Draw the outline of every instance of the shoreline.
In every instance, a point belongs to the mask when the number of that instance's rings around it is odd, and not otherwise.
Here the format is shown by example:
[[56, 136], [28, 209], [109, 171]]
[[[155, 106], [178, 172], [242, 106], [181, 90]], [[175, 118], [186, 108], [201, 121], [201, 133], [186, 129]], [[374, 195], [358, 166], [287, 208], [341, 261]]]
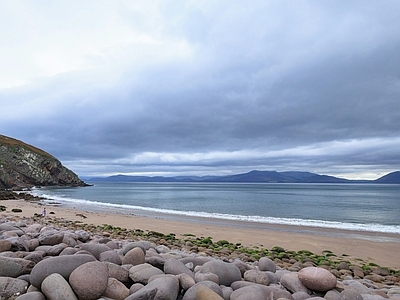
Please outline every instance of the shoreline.
[[[180, 218], [176, 216], [172, 218], [159, 214], [145, 216], [114, 211], [91, 211], [74, 207], [50, 205], [46, 201], [47, 217], [64, 218], [71, 221], [80, 221], [85, 224], [102, 225], [107, 224], [118, 227], [130, 229], [137, 229], [160, 232], [166, 234], [175, 233], [179, 238], [189, 234], [201, 237], [211, 237], [213, 241], [224, 240], [234, 243], [240, 243], [244, 246], [270, 249], [277, 246], [294, 251], [307, 250], [319, 255], [326, 250], [332, 251], [336, 255], [346, 260], [361, 263], [372, 263], [398, 270], [400, 269], [400, 234], [362, 231], [341, 230], [337, 229], [300, 226], [296, 225], [267, 224], [250, 222], [188, 217]], [[22, 200], [0, 200], [0, 205], [6, 206], [7, 210], [0, 213], [0, 215], [22, 217], [32, 217], [35, 213], [40, 214], [43, 207], [42, 201], [27, 201]], [[14, 208], [19, 208], [23, 211], [19, 213], [10, 212]], [[84, 215], [86, 219], [79, 215]]]

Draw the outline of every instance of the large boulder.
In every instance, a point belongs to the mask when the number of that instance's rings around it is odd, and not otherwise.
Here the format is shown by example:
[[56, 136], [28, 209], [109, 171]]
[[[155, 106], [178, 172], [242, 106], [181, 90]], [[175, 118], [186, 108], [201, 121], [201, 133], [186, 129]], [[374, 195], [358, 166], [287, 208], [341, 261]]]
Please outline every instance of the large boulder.
[[11, 249], [12, 245], [12, 243], [8, 240], [7, 240], [3, 239], [5, 240], [0, 240], [0, 253], [2, 252], [9, 251]]
[[259, 259], [258, 266], [260, 271], [269, 271], [275, 273], [276, 271], [276, 267], [275, 263], [269, 258], [267, 257], [263, 257]]
[[306, 287], [311, 290], [321, 292], [325, 292], [332, 289], [336, 286], [337, 282], [336, 277], [332, 273], [327, 270], [323, 268], [317, 267], [307, 267], [300, 270], [298, 274], [298, 277], [301, 283]]
[[281, 277], [280, 282], [286, 289], [293, 293], [300, 292], [304, 292], [309, 294], [309, 291], [300, 281], [297, 273], [287, 273]]
[[90, 243], [86, 243], [81, 245], [81, 249], [89, 252], [94, 255], [94, 256], [98, 261], [100, 258], [101, 253], [108, 251], [112, 251], [113, 250], [104, 244]]
[[232, 282], [241, 280], [242, 277], [239, 268], [235, 264], [231, 263], [227, 263], [220, 260], [215, 259], [207, 262], [203, 264], [200, 268], [198, 272], [203, 273], [212, 273], [217, 275], [219, 279], [219, 284], [227, 286], [230, 286]]
[[43, 280], [48, 276], [53, 273], [58, 273], [68, 280], [71, 273], [79, 266], [83, 264], [88, 262], [95, 261], [95, 259], [92, 255], [84, 254], [77, 255], [69, 255], [53, 257], [48, 258], [41, 261], [34, 266], [31, 272], [31, 284], [39, 289]]
[[127, 252], [122, 259], [122, 264], [126, 264], [139, 265], [145, 263], [145, 254], [144, 250], [140, 247], [134, 247]]
[[38, 238], [40, 245], [49, 245], [53, 246], [61, 243], [63, 239], [64, 235], [64, 232], [53, 229], [48, 229], [40, 233], [40, 234]]
[[270, 283], [268, 275], [264, 272], [257, 270], [249, 270], [244, 273], [244, 279], [247, 281], [260, 284], [267, 285]]
[[72, 288], [81, 300], [94, 300], [99, 298], [106, 291], [108, 284], [108, 269], [105, 263], [93, 261], [81, 265], [74, 270], [71, 274], [69, 278], [69, 282]]
[[104, 296], [115, 300], [123, 300], [129, 296], [129, 289], [121, 282], [114, 278], [109, 278], [108, 281], [107, 288], [104, 294]]
[[14, 258], [4, 257], [0, 256], [0, 276], [7, 277], [17, 277], [21, 275], [21, 274], [25, 274], [29, 273], [32, 269], [34, 267], [35, 263], [29, 260], [18, 258]]
[[238, 289], [233, 291], [230, 297], [231, 300], [252, 300], [267, 299], [267, 295], [265, 291], [260, 287], [256, 285], [252, 286], [249, 286]]
[[[220, 286], [214, 282], [210, 281], [204, 281], [197, 283], [188, 289], [185, 293], [183, 300], [197, 300], [199, 296], [199, 294], [210, 294], [206, 289], [205, 291], [203, 287], [205, 287], [220, 297], [223, 295], [222, 290]], [[215, 295], [211, 294], [214, 298], [215, 298]], [[203, 292], [200, 291], [203, 290]]]
[[161, 276], [155, 279], [150, 282], [145, 286], [140, 289], [126, 298], [125, 300], [136, 300], [147, 299], [162, 300], [177, 299], [179, 292], [179, 281], [177, 277], [173, 276], [169, 276]]
[[156, 275], [160, 275], [165, 274], [161, 270], [149, 264], [145, 263], [140, 265], [132, 266], [129, 270], [129, 277], [136, 283], [138, 283], [147, 284], [149, 279], [153, 276]]
[[172, 258], [173, 259], [167, 259], [164, 264], [164, 270], [165, 274], [169, 274], [178, 275], [184, 273], [194, 278], [194, 276], [193, 272], [180, 261]]
[[40, 292], [38, 291], [34, 291], [32, 292], [28, 292], [17, 297], [16, 300], [46, 300], [45, 296]]
[[8, 299], [15, 296], [26, 293], [28, 286], [28, 282], [25, 281], [20, 279], [8, 277], [0, 277], [0, 299]]
[[46, 277], [43, 281], [41, 286], [41, 290], [48, 300], [78, 300], [71, 287], [65, 279], [64, 277], [57, 273], [53, 273]]

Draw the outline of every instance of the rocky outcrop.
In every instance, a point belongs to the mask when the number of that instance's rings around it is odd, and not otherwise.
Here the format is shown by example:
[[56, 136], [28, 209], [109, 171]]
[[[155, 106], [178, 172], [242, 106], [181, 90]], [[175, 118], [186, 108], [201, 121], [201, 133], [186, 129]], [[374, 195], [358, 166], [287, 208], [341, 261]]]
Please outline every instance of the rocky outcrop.
[[84, 186], [86, 185], [74, 172], [63, 166], [59, 160], [42, 150], [18, 140], [6, 136], [0, 135], [0, 189], [12, 189], [27, 188], [35, 186]]

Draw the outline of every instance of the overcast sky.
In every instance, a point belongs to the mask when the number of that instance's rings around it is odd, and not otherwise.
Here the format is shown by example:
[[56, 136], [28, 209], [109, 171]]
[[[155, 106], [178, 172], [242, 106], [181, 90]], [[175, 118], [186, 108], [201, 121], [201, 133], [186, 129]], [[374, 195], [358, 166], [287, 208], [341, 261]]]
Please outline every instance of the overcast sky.
[[167, 175], [218, 175], [246, 172], [252, 170], [307, 171], [351, 178], [375, 178], [400, 168], [400, 1], [284, 1], [187, 1], [30, 1], [6, 0], [0, 3], [0, 134], [14, 137], [49, 152], [80, 176], [126, 174]]

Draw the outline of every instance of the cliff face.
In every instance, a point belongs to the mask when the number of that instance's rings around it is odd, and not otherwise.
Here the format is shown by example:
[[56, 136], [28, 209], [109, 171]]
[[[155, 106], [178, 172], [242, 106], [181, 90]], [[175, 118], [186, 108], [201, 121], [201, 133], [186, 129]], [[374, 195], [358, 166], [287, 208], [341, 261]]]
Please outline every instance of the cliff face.
[[86, 184], [78, 178], [76, 174], [62, 165], [61, 162], [51, 155], [42, 150], [18, 140], [6, 136], [0, 135], [0, 189], [11, 189], [38, 186], [85, 186]]

